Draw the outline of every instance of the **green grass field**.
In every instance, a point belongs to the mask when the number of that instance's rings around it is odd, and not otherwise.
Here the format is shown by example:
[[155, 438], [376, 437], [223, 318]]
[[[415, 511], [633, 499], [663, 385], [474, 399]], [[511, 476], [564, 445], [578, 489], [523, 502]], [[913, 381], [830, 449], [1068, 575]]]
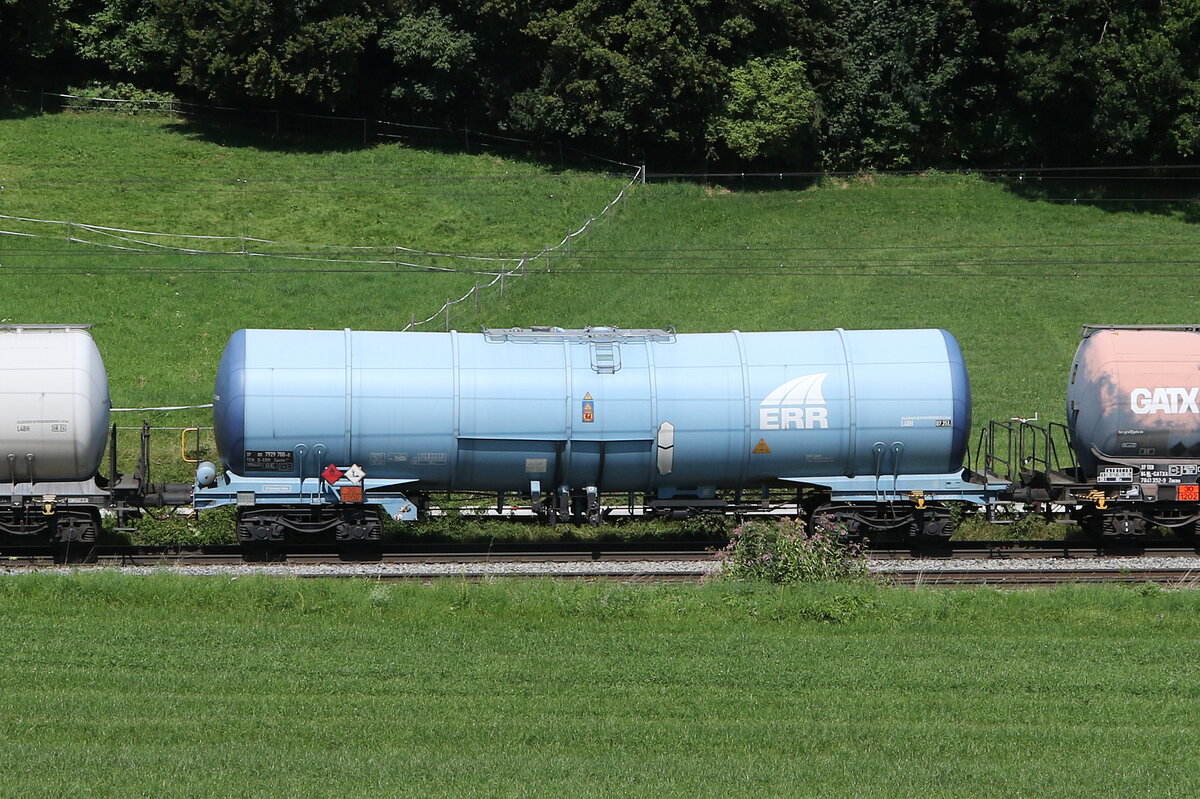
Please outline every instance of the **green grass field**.
[[1193, 796], [1200, 783], [1191, 755], [1200, 729], [1200, 695], [1190, 665], [1200, 654], [1200, 594], [1117, 588], [1069, 588], [1038, 592], [916, 591], [870, 587], [627, 586], [522, 582], [420, 585], [259, 579], [102, 576], [0, 578], [0, 645], [6, 654], [0, 677], [0, 746], [5, 755], [4, 795], [28, 797], [79, 795], [179, 797], [628, 796], [1014, 797]]

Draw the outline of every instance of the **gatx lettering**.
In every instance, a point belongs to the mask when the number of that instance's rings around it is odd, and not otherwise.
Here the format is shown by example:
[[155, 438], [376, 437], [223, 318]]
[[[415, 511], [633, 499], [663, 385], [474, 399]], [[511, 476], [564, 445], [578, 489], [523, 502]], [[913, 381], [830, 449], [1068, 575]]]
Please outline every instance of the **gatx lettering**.
[[1130, 392], [1130, 407], [1133, 413], [1141, 415], [1156, 413], [1169, 414], [1200, 413], [1200, 407], [1197, 403], [1200, 387], [1186, 388], [1174, 387], [1136, 388]]

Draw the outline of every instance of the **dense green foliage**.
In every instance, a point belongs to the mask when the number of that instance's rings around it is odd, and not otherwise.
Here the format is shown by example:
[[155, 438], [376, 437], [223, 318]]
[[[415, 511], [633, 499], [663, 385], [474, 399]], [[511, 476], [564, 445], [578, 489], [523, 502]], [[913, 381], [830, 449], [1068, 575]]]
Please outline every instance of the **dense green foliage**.
[[728, 543], [715, 554], [722, 568], [721, 577], [729, 580], [781, 583], [847, 581], [867, 577], [866, 554], [860, 544], [846, 540], [844, 528], [814, 525], [815, 529], [809, 529], [800, 519], [753, 519], [740, 524], [730, 532]]
[[534, 582], [409, 584], [100, 574], [1, 577], [0, 748], [6, 753], [5, 794], [33, 799], [68, 796], [241, 797], [739, 797], [1194, 796], [1200, 785], [1192, 754], [1200, 729], [1200, 692], [1191, 666], [1200, 654], [1200, 593], [1074, 587], [1037, 593], [896, 590], [870, 586], [620, 585]]
[[337, 111], [479, 126], [526, 135], [581, 141], [616, 152], [679, 159], [711, 158], [830, 169], [1104, 163], [1168, 163], [1200, 151], [1200, 6], [1193, 0], [1107, 4], [1075, 0], [951, 0], [635, 0], [562, 0], [530, 4], [511, 0], [230, 0], [216, 5], [196, 0], [0, 0], [0, 82], [29, 89], [29, 75], [56, 86], [125, 82], [201, 100], [282, 109]]

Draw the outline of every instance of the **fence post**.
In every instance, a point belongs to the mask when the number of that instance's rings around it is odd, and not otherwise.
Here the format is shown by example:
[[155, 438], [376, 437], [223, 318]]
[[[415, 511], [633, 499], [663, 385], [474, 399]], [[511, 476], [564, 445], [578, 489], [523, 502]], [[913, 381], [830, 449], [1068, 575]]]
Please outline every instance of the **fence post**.
[[447, 297], [445, 305], [445, 329], [448, 333], [450, 329], [450, 323], [451, 305], [450, 298]]

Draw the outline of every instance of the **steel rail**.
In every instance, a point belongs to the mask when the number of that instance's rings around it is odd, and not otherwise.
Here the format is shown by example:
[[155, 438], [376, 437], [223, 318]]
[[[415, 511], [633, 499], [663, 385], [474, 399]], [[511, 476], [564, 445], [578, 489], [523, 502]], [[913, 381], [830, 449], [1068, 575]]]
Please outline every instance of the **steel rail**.
[[[0, 545], [0, 565], [52, 558], [109, 563], [226, 561], [243, 559], [312, 562], [323, 559], [395, 562], [564, 561], [595, 560], [706, 560], [727, 543], [723, 541], [682, 541], [660, 540], [617, 541], [555, 541], [501, 542], [474, 541], [458, 542], [430, 541], [389, 542], [364, 546], [346, 545], [340, 550], [334, 544], [290, 545], [261, 550], [245, 549], [239, 545], [143, 545], [85, 544], [63, 546], [41, 545]], [[1200, 553], [1200, 544], [1174, 539], [1133, 539], [1105, 541], [1064, 540], [914, 542], [869, 544], [863, 548], [868, 560], [955, 559], [989, 560], [1012, 559], [1151, 556], [1160, 557], [1193, 557]]]

